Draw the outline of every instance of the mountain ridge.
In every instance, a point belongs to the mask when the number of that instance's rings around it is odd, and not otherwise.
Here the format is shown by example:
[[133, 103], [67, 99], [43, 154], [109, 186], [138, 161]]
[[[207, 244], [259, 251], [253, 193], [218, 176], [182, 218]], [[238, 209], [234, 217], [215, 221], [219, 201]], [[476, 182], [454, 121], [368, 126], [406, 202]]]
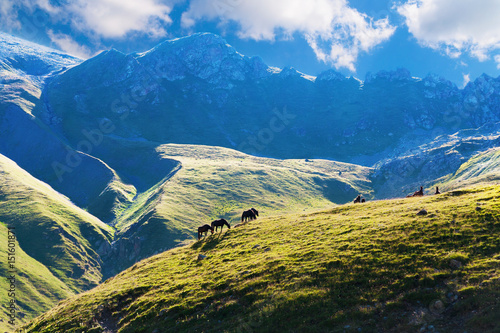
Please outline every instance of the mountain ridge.
[[[43, 224], [32, 223], [40, 232], [68, 244], [80, 240], [88, 253], [74, 252], [88, 265], [69, 260], [75, 267], [51, 265], [45, 258], [52, 251], [40, 249], [40, 265], [51, 271], [60, 282], [47, 275], [58, 295], [73, 293], [119, 273], [143, 259], [194, 239], [197, 225], [225, 217], [233, 226], [239, 222], [241, 211], [254, 205], [267, 218], [305, 214], [317, 210], [345, 204], [361, 193], [368, 200], [403, 196], [424, 186], [427, 194], [437, 186], [447, 191], [477, 183], [497, 183], [500, 115], [500, 80], [484, 75], [460, 89], [447, 80], [432, 75], [417, 79], [404, 69], [367, 75], [364, 81], [329, 70], [312, 77], [289, 67], [280, 69], [267, 66], [259, 57], [247, 57], [240, 54], [218, 35], [200, 34], [165, 42], [147, 52], [126, 54], [111, 49], [85, 61], [37, 47], [1, 34], [0, 42], [0, 85], [0, 163], [5, 157], [33, 176], [67, 197], [64, 211], [86, 210], [91, 219], [106, 229], [106, 240], [99, 245], [64, 226], [52, 226], [63, 217], [51, 212]], [[22, 223], [25, 216], [3, 214], [3, 222]], [[23, 192], [18, 206], [28, 210], [30, 196]], [[24, 228], [20, 240], [32, 237], [32, 230]], [[43, 304], [54, 302], [33, 294]], [[52, 209], [36, 203], [35, 209]], [[25, 249], [26, 240], [18, 244]], [[82, 281], [82, 270], [88, 273]]]

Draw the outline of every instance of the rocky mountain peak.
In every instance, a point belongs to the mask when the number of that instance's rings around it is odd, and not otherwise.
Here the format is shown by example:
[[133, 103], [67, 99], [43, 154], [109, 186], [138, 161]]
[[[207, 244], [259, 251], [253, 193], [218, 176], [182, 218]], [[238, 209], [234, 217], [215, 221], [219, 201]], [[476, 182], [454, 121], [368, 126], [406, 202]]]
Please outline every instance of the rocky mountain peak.
[[329, 69], [319, 74], [317, 78], [317, 81], [344, 81], [348, 79], [345, 76], [338, 72], [332, 69]]
[[166, 41], [146, 52], [133, 55], [143, 66], [154, 68], [154, 72], [160, 77], [169, 81], [182, 80], [190, 76], [202, 79], [221, 88], [231, 88], [232, 84], [228, 81], [243, 81], [248, 77], [257, 78], [267, 76], [267, 67], [260, 58], [252, 58], [246, 57], [239, 53], [220, 36], [209, 33], [198, 33], [190, 36]]
[[394, 71], [386, 71], [384, 70], [380, 71], [375, 74], [367, 73], [365, 79], [365, 84], [370, 83], [376, 80], [384, 80], [392, 82], [397, 81], [411, 81], [415, 80], [411, 75], [411, 73], [405, 68], [399, 68]]

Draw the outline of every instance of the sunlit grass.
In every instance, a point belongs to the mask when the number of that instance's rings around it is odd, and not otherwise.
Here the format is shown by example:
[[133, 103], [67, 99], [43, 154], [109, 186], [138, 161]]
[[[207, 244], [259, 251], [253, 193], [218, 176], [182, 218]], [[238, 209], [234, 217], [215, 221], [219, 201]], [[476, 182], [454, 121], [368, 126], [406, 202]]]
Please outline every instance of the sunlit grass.
[[[174, 249], [145, 260], [90, 291], [67, 301], [34, 321], [26, 330], [32, 332], [81, 332], [103, 332], [110, 329], [125, 332], [182, 332], [186, 331], [221, 332], [253, 331], [258, 332], [294, 331], [307, 332], [340, 332], [346, 330], [411, 332], [417, 331], [425, 325], [433, 325], [439, 332], [456, 332], [457, 327], [473, 332], [490, 332], [498, 330], [499, 299], [500, 235], [500, 187], [490, 187], [458, 191], [428, 197], [369, 202], [365, 204], [347, 204], [324, 211], [278, 215], [262, 218], [181, 248]], [[415, 215], [423, 207], [429, 212], [424, 216]], [[202, 260], [197, 259], [200, 253], [208, 257]]]
[[309, 212], [330, 207], [350, 201], [360, 192], [369, 198], [371, 194], [369, 178], [372, 169], [355, 165], [324, 160], [283, 160], [255, 157], [226, 148], [196, 145], [167, 144], [157, 147], [157, 152], [165, 159], [179, 161], [180, 165], [161, 181], [147, 191], [138, 195], [133, 204], [116, 219], [117, 237], [138, 237], [145, 240], [142, 244], [137, 258], [120, 262], [121, 268], [128, 268], [137, 260], [182, 244], [197, 237], [197, 228], [216, 219], [225, 218], [233, 226], [240, 222], [242, 211], [254, 207], [259, 211], [261, 216], [274, 216], [294, 212]]
[[[7, 279], [8, 263], [6, 259], [7, 239], [7, 227], [12, 227], [17, 238], [15, 272], [17, 287], [16, 299], [18, 308], [16, 320], [17, 325], [53, 307], [59, 300], [97, 285], [102, 279], [101, 267], [102, 261], [96, 252], [100, 245], [110, 242], [114, 230], [91, 215], [75, 206], [66, 198], [19, 167], [12, 161], [0, 154], [0, 239], [3, 247], [0, 268], [2, 277], [0, 284], [3, 291], [0, 299], [5, 306]], [[1, 317], [5, 320], [0, 325], [7, 325], [6, 317]]]

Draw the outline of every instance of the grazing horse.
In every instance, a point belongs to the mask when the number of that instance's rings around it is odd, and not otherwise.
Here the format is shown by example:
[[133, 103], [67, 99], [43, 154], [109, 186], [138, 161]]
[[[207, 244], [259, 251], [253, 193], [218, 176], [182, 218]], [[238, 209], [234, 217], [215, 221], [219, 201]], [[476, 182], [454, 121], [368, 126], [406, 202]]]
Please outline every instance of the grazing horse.
[[407, 199], [408, 197], [412, 197], [423, 196], [424, 195], [423, 191], [423, 187], [421, 186], [419, 191], [415, 191], [413, 194], [407, 195]]
[[224, 219], [218, 219], [220, 220], [216, 220], [211, 223], [212, 228], [215, 228], [215, 232], [217, 232], [219, 226], [220, 228], [221, 226], [221, 233], [224, 226], [225, 224], [230, 229], [231, 227], [229, 223]]
[[440, 192], [438, 187], [436, 186], [435, 196], [436, 195], [442, 193]]
[[201, 238], [202, 233], [205, 233], [205, 237], [207, 234], [209, 229], [213, 235], [214, 231], [214, 230], [210, 225], [206, 224], [198, 228], [198, 240], [202, 239]]
[[258, 215], [258, 211], [256, 209], [252, 208], [251, 209], [243, 212], [242, 215], [241, 219], [242, 223], [244, 221], [251, 220], [249, 221], [256, 219]]

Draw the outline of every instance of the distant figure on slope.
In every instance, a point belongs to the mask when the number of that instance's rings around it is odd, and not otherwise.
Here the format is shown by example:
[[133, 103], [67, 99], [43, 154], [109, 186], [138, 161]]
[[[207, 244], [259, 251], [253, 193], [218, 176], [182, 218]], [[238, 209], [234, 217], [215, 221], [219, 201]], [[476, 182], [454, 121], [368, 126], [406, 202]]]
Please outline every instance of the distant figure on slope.
[[203, 233], [206, 235], [204, 236], [206, 236], [209, 230], [210, 230], [213, 235], [214, 231], [214, 230], [210, 225], [206, 224], [198, 228], [198, 240], [200, 240]]
[[245, 211], [242, 213], [241, 222], [245, 221], [250, 220], [250, 221], [256, 219], [258, 215], [258, 211], [256, 209], [252, 208], [249, 210]]
[[436, 195], [442, 193], [440, 192], [438, 187], [436, 186], [435, 196]]
[[353, 203], [364, 203], [366, 201], [365, 198], [362, 197], [360, 193], [353, 201]]
[[211, 227], [215, 229], [215, 233], [216, 231], [217, 233], [218, 227], [221, 227], [221, 233], [224, 226], [225, 225], [230, 229], [231, 227], [229, 223], [224, 219], [218, 219], [220, 220], [216, 220], [211, 223]]
[[423, 196], [424, 195], [423, 191], [423, 187], [421, 186], [419, 191], [414, 192], [413, 194], [407, 195], [407, 199], [408, 197], [412, 197]]

